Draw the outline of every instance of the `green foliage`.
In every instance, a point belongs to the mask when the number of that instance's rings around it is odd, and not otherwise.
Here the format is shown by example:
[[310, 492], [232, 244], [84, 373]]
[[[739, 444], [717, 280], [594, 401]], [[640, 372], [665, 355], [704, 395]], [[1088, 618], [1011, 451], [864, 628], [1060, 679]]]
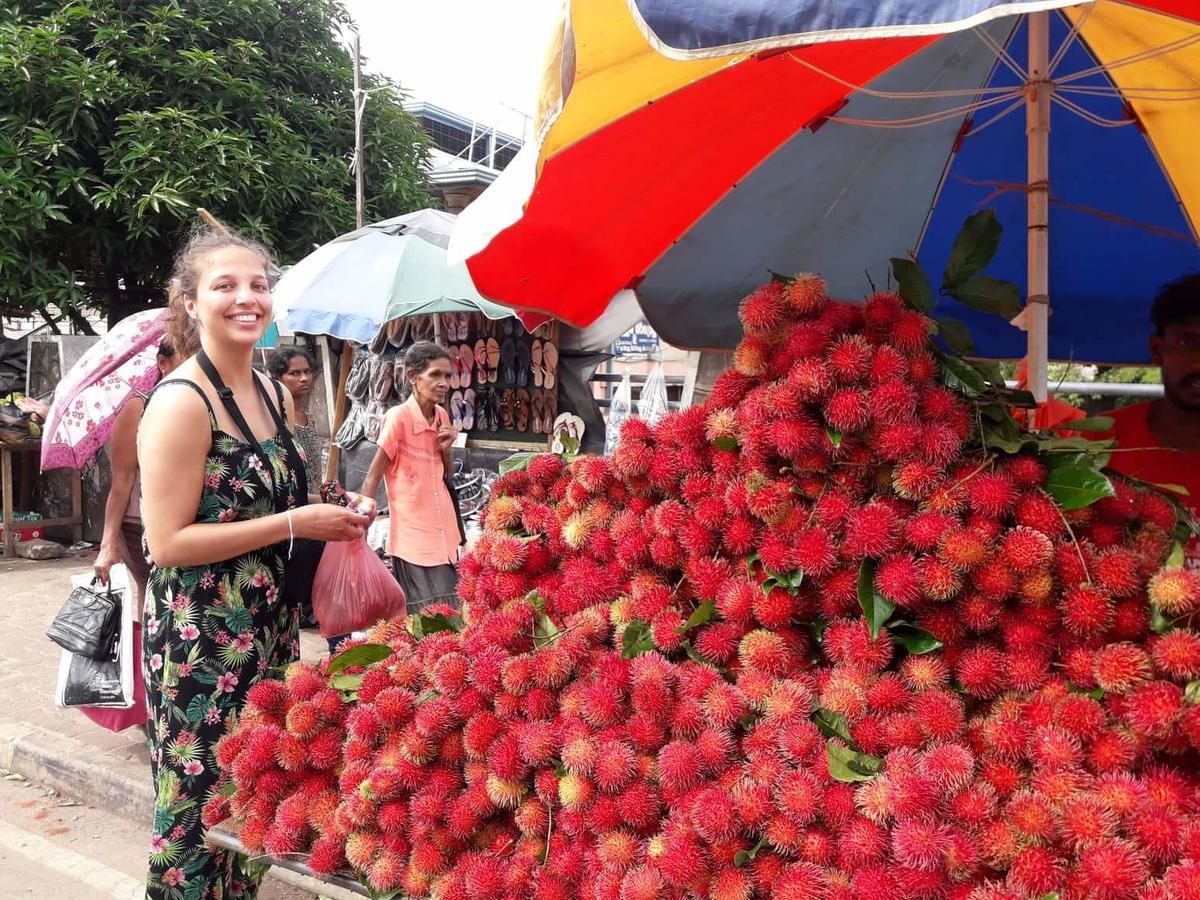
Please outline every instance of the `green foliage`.
[[[118, 314], [161, 302], [173, 251], [202, 206], [238, 230], [267, 242], [285, 263], [295, 262], [318, 244], [354, 227], [354, 189], [347, 165], [353, 149], [352, 65], [336, 29], [349, 19], [339, 0], [167, 0], [131, 3], [114, 0], [20, 0], [0, 11], [0, 308], [9, 313], [48, 306], [119, 306]], [[368, 221], [426, 206], [424, 170], [427, 142], [414, 119], [401, 109], [398, 86], [367, 76], [363, 86], [372, 91], [363, 116]]]

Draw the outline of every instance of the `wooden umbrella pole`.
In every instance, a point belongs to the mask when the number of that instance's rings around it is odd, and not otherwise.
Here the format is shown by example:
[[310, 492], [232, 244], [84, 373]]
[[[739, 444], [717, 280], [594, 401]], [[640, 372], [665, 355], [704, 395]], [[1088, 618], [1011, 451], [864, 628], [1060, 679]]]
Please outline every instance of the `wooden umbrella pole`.
[[[346, 386], [355, 353], [354, 345], [348, 342], [343, 342], [339, 367], [338, 383], [335, 394], [335, 404], [333, 422], [331, 433], [335, 437], [343, 422], [347, 398], [346, 393]], [[331, 441], [330, 451], [326, 467], [325, 476], [325, 481], [336, 480], [338, 467], [340, 459], [340, 448]]]
[[1049, 242], [1049, 169], [1048, 165], [1052, 84], [1049, 79], [1049, 12], [1033, 12], [1027, 18], [1029, 48], [1028, 79], [1026, 86], [1027, 178], [1027, 288], [1026, 311], [1028, 388], [1039, 403], [1046, 403], [1048, 382]]

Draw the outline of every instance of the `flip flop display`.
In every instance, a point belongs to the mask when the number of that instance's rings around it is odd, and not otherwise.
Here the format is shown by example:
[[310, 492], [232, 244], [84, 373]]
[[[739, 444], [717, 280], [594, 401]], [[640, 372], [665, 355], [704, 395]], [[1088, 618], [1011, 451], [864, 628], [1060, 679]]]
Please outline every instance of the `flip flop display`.
[[539, 388], [543, 386], [543, 345], [541, 340], [535, 339], [532, 344], [531, 349], [531, 372], [534, 385]]
[[486, 346], [487, 379], [489, 383], [494, 384], [498, 381], [501, 354], [500, 345], [495, 338], [488, 338]]
[[468, 387], [463, 393], [463, 408], [461, 421], [462, 430], [469, 431], [473, 430], [475, 423], [475, 416], [476, 392]]
[[515, 411], [516, 427], [519, 432], [525, 432], [529, 429], [530, 411], [531, 402], [529, 392], [522, 387], [515, 392]]
[[502, 392], [500, 404], [500, 412], [501, 422], [505, 430], [513, 430], [515, 419], [515, 397], [512, 389], [506, 389]]
[[473, 375], [475, 363], [475, 357], [471, 348], [466, 344], [459, 345], [459, 361], [462, 368], [463, 375], [461, 377], [463, 387], [469, 387], [474, 381]]
[[529, 346], [524, 340], [516, 342], [516, 363], [515, 367], [516, 375], [516, 383], [521, 387], [526, 387], [530, 382], [531, 351]]
[[547, 342], [543, 346], [544, 377], [543, 382], [545, 389], [553, 389], [556, 384], [556, 376], [558, 361], [558, 353], [557, 349], [553, 343]]
[[500, 349], [500, 359], [501, 363], [500, 382], [507, 384], [513, 384], [517, 379], [515, 367], [517, 355], [515, 342], [510, 338], [505, 338]]
[[451, 395], [449, 400], [451, 419], [452, 423], [456, 429], [462, 430], [463, 426], [462, 416], [463, 400], [462, 394], [456, 390]]
[[533, 390], [531, 397], [531, 412], [532, 416], [530, 426], [530, 430], [535, 433], [540, 434], [544, 433], [542, 420], [545, 413], [543, 392], [539, 390]]

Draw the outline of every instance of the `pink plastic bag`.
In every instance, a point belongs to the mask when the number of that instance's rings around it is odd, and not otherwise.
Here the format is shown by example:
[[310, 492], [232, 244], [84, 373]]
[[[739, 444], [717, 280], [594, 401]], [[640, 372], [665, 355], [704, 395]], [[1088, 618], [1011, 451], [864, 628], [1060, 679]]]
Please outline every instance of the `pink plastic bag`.
[[135, 621], [133, 625], [133, 705], [127, 708], [101, 707], [77, 707], [84, 715], [96, 724], [116, 733], [136, 725], [146, 725], [148, 718], [144, 681], [142, 675], [142, 625]]
[[406, 614], [405, 594], [386, 565], [363, 540], [326, 543], [315, 574], [311, 594], [314, 614], [319, 623], [322, 636], [331, 637], [369, 628], [382, 619], [389, 619]]

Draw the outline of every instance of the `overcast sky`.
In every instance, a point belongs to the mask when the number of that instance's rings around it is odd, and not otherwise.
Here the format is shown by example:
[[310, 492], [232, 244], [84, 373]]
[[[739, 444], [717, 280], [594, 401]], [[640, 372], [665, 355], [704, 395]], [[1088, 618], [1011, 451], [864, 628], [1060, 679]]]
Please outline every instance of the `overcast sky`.
[[426, 100], [521, 137], [525, 119], [510, 107], [532, 116], [543, 55], [563, 0], [344, 0], [345, 6], [360, 27], [364, 55], [368, 57], [367, 68], [390, 76], [416, 99]]

